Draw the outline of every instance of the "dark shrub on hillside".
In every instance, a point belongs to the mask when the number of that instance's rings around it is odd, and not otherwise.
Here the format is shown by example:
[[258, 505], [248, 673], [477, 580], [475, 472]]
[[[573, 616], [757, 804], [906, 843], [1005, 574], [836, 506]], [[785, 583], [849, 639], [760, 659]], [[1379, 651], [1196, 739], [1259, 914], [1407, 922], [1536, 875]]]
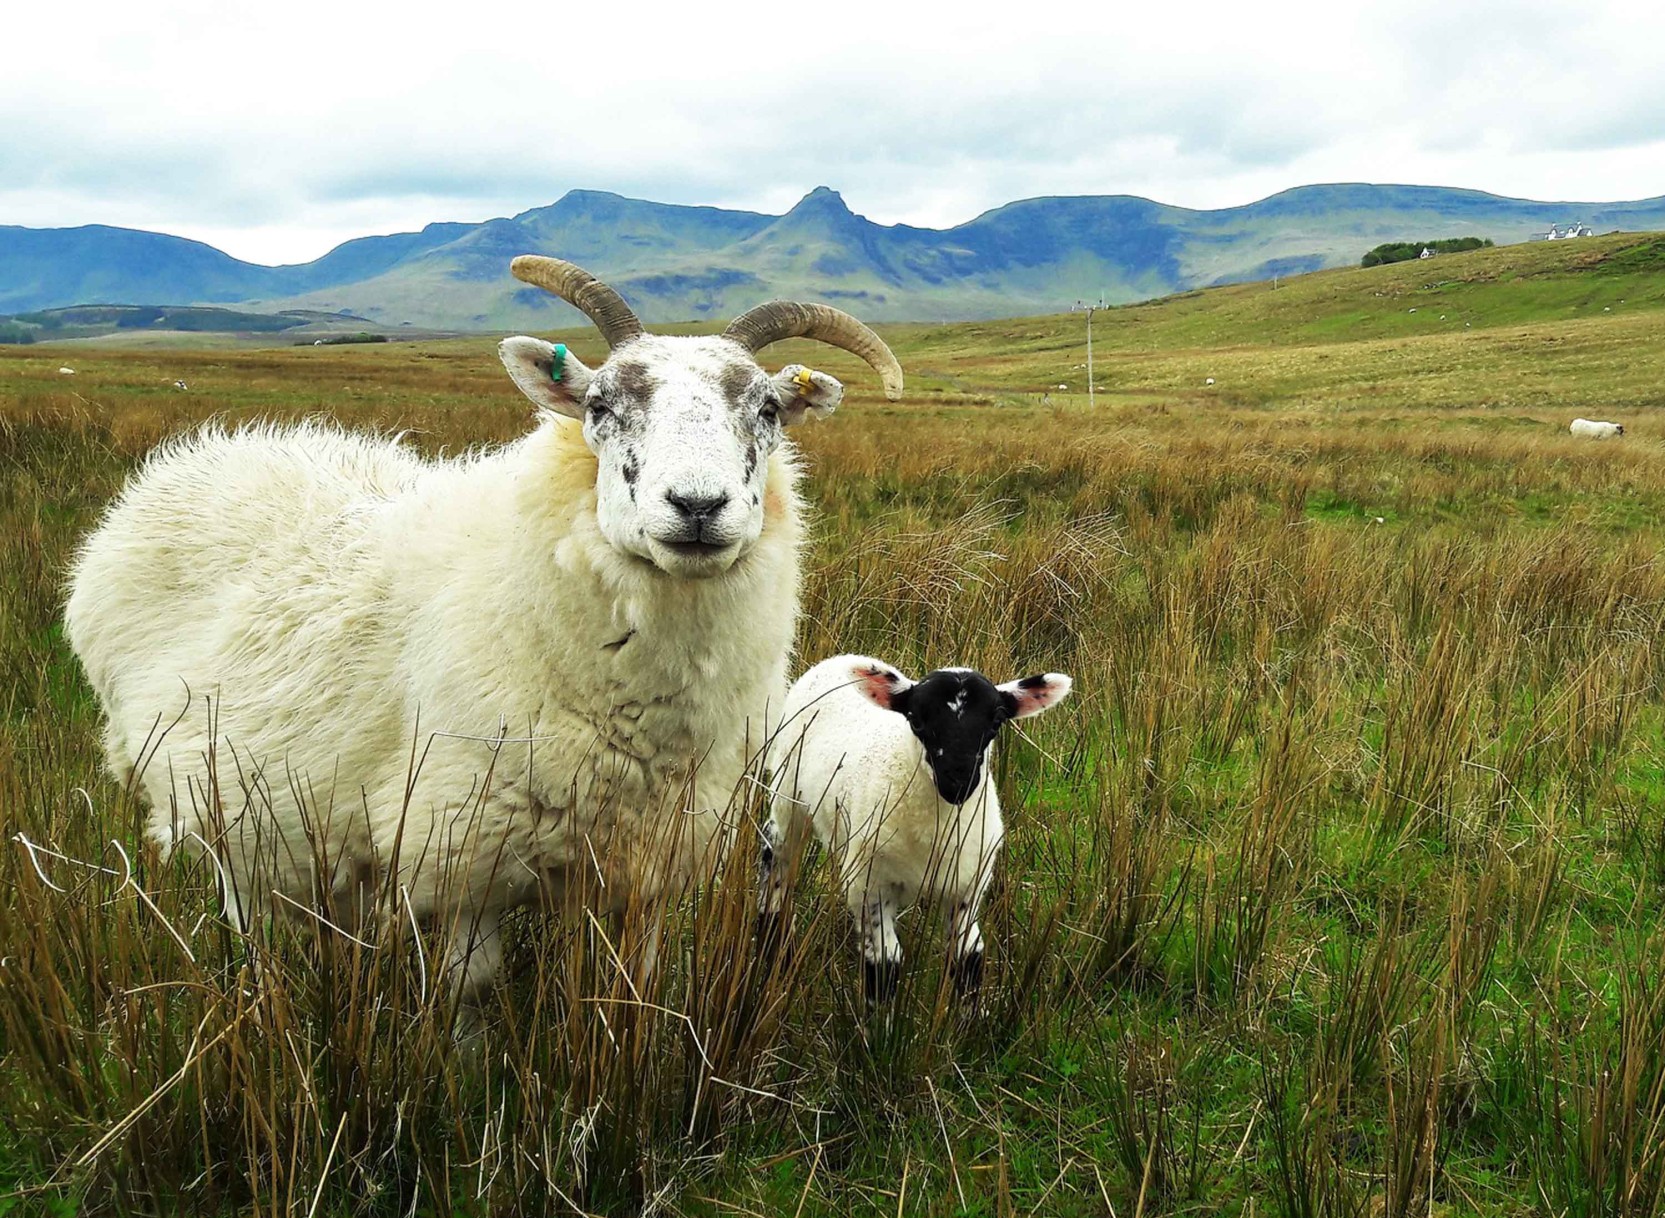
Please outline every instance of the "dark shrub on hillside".
[[0, 322], [0, 344], [13, 345], [23, 345], [35, 342], [33, 333], [30, 328], [13, 321]]
[[1361, 265], [1365, 267], [1399, 262], [1419, 258], [1424, 248], [1433, 250], [1436, 254], [1461, 252], [1475, 249], [1493, 247], [1493, 240], [1474, 237], [1460, 237], [1417, 242], [1395, 242], [1381, 244], [1366, 253], [1361, 260]]
[[358, 332], [351, 334], [330, 336], [320, 340], [314, 340], [310, 343], [303, 342], [296, 345], [332, 345], [374, 343], [381, 343], [389, 341], [388, 336], [366, 332]]

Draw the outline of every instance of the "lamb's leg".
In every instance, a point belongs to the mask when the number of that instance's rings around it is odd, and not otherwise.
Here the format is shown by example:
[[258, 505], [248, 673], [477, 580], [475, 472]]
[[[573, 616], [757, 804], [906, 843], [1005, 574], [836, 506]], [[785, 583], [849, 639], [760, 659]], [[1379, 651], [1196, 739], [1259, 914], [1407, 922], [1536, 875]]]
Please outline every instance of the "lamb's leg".
[[956, 992], [962, 996], [974, 996], [980, 988], [984, 962], [983, 938], [978, 921], [981, 893], [961, 894], [948, 905], [947, 934], [949, 953], [949, 968]]
[[864, 971], [864, 992], [869, 1003], [887, 1002], [894, 997], [899, 985], [902, 950], [895, 926], [899, 902], [895, 896], [869, 891], [851, 894], [851, 908], [860, 925], [863, 937]]
[[762, 825], [758, 864], [759, 906], [756, 928], [757, 943], [765, 952], [771, 953], [778, 949], [789, 921], [785, 909], [785, 885], [787, 866], [782, 854], [787, 838], [787, 831], [778, 810], [771, 809], [771, 815]]

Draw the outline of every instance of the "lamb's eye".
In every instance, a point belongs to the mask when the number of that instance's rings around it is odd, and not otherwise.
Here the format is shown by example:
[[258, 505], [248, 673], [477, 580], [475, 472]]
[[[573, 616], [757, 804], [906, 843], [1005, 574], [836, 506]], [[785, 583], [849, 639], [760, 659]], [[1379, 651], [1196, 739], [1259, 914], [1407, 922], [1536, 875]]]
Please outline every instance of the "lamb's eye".
[[613, 417], [613, 413], [604, 400], [599, 397], [591, 397], [586, 402], [586, 409], [589, 420], [593, 423], [599, 423]]
[[765, 399], [765, 403], [759, 414], [760, 418], [771, 423], [780, 421], [781, 401], [777, 396], [771, 394]]

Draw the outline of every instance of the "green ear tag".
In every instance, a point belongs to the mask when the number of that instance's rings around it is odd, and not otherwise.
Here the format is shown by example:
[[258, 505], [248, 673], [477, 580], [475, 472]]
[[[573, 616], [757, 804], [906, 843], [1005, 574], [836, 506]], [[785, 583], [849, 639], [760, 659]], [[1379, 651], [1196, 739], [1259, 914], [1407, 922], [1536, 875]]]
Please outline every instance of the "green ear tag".
[[552, 360], [551, 375], [554, 382], [562, 382], [564, 375], [564, 367], [568, 352], [565, 344], [558, 343], [553, 346], [552, 353]]

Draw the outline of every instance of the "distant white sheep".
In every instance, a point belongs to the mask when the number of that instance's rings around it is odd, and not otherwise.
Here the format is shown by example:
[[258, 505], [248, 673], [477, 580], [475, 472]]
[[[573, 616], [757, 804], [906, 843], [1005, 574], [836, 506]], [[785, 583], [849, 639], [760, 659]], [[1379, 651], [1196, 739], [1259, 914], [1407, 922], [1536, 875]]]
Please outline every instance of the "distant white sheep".
[[613, 351], [595, 370], [560, 346], [527, 336], [505, 339], [499, 350], [509, 375], [538, 408], [538, 425], [518, 441], [453, 459], [425, 459], [393, 439], [320, 425], [206, 428], [161, 446], [129, 482], [77, 556], [64, 624], [106, 715], [105, 755], [119, 782], [134, 784], [150, 804], [149, 831], [165, 846], [213, 850], [230, 916], [244, 925], [279, 896], [346, 916], [414, 917], [461, 929], [448, 970], [466, 993], [496, 972], [502, 911], [599, 882], [609, 909], [664, 901], [733, 826], [726, 812], [781, 703], [798, 610], [803, 525], [789, 425], [832, 412], [844, 393], [836, 378], [798, 365], [766, 373], [754, 353], [782, 338], [812, 338], [855, 353], [881, 373], [889, 397], [901, 396], [902, 371], [884, 342], [854, 318], [828, 306], [775, 301], [739, 316], [721, 336], [648, 335], [620, 296], [570, 262], [516, 258], [513, 272], [587, 312]]
[[57, 372], [61, 375], [75, 375], [75, 371], [73, 368], [66, 366], [60, 366]]
[[174, 386], [177, 390], [184, 391], [188, 391], [188, 384], [183, 380], [181, 379], [174, 382]]
[[1579, 418], [1572, 421], [1569, 428], [1570, 433], [1575, 436], [1593, 439], [1607, 439], [1624, 435], [1624, 427], [1617, 423], [1606, 421], [1596, 421]]
[[780, 853], [798, 816], [807, 817], [832, 860], [846, 905], [863, 935], [866, 991], [870, 999], [886, 999], [896, 988], [902, 954], [895, 927], [896, 916], [923, 896], [936, 897], [947, 919], [950, 966], [961, 993], [976, 989], [982, 975], [983, 941], [977, 918], [1004, 833], [995, 784], [987, 780], [987, 753], [1003, 723], [1039, 713], [1069, 695], [1071, 678], [1054, 672], [997, 685], [981, 674], [964, 668], [938, 669], [915, 683], [882, 660], [846, 654], [816, 664], [793, 685], [769, 750], [772, 804], [760, 860], [762, 921], [766, 937], [781, 914], [784, 894]]

